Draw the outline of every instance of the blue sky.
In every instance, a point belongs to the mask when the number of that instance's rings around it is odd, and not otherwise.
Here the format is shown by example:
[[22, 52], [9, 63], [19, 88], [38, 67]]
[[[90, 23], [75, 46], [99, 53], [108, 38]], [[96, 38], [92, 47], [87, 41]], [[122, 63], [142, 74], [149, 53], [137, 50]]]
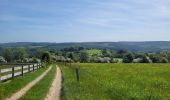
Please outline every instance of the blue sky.
[[0, 0], [0, 43], [9, 42], [69, 42], [108, 41], [170, 41], [170, 0]]

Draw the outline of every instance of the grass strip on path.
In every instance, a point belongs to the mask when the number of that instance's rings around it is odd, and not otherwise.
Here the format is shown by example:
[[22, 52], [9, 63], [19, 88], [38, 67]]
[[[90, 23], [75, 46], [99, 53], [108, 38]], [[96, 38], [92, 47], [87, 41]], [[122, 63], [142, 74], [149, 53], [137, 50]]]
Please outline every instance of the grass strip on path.
[[5, 100], [3, 99], [11, 95], [23, 87], [28, 83], [30, 82], [43, 73], [47, 68], [48, 67], [43, 67], [45, 68], [42, 68], [33, 72], [26, 74], [22, 77], [17, 77], [13, 80], [5, 82], [0, 83], [0, 100]]
[[48, 92], [48, 91], [55, 76], [56, 72], [56, 67], [57, 66], [53, 65], [52, 70], [50, 70], [46, 76], [35, 85], [23, 96], [18, 100], [43, 100]]

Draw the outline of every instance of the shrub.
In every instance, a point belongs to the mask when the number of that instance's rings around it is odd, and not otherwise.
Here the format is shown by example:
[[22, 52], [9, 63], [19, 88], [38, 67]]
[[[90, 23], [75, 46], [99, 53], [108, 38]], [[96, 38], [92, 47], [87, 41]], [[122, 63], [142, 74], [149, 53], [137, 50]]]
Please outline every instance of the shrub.
[[66, 60], [64, 56], [58, 56], [56, 55], [55, 57], [56, 61], [61, 62], [65, 61]]
[[151, 54], [150, 56], [150, 60], [151, 59], [153, 63], [160, 63], [161, 61], [160, 57], [161, 59], [161, 57], [155, 54]]
[[142, 58], [137, 58], [133, 60], [133, 63], [141, 63], [142, 62]]
[[142, 63], [152, 63], [152, 60], [147, 56], [143, 56], [141, 62]]
[[82, 63], [87, 62], [89, 62], [90, 58], [89, 60], [89, 56], [87, 52], [85, 51], [81, 51], [80, 54], [80, 62], [84, 62]]
[[7, 62], [4, 57], [0, 56], [0, 63], [7, 63]]
[[168, 59], [164, 57], [162, 57], [160, 61], [162, 63], [168, 63]]
[[111, 63], [119, 63], [119, 60], [114, 58], [111, 60]]
[[23, 61], [24, 63], [28, 63], [29, 61], [29, 59], [28, 58], [24, 58]]
[[4, 59], [8, 62], [11, 62], [12, 60], [13, 52], [12, 54], [12, 49], [10, 48], [5, 48], [3, 51], [3, 55]]
[[51, 54], [48, 52], [44, 52], [42, 56], [42, 61], [46, 62], [51, 63]]
[[128, 53], [124, 55], [123, 60], [124, 63], [131, 63], [132, 62], [134, 58], [132, 54], [130, 53]]
[[104, 59], [104, 63], [110, 63], [111, 62], [111, 58], [107, 57], [102, 58]]

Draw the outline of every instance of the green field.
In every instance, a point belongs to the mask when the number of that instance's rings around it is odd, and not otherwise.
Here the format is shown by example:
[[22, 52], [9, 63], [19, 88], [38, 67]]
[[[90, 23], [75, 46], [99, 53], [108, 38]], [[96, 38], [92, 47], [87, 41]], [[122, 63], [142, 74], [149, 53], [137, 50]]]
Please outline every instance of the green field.
[[75, 71], [73, 67], [73, 69], [60, 65], [62, 70], [63, 76], [63, 83], [62, 100], [170, 100], [170, 64], [92, 64], [88, 63], [90, 64], [73, 64], [73, 66], [79, 66], [80, 77], [80, 81], [78, 83], [76, 80]]

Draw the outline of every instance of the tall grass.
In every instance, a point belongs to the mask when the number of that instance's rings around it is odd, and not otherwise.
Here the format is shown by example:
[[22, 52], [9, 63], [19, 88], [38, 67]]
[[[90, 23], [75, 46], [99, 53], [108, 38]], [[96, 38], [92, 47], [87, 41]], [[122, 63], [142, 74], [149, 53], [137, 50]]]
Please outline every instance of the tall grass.
[[80, 80], [78, 83], [76, 80], [75, 71], [70, 69], [69, 67], [62, 66], [61, 69], [62, 69], [64, 81], [63, 82], [63, 89], [62, 100], [170, 100], [170, 64], [99, 64], [93, 63], [95, 64], [75, 64], [72, 66], [79, 66], [80, 72]]

